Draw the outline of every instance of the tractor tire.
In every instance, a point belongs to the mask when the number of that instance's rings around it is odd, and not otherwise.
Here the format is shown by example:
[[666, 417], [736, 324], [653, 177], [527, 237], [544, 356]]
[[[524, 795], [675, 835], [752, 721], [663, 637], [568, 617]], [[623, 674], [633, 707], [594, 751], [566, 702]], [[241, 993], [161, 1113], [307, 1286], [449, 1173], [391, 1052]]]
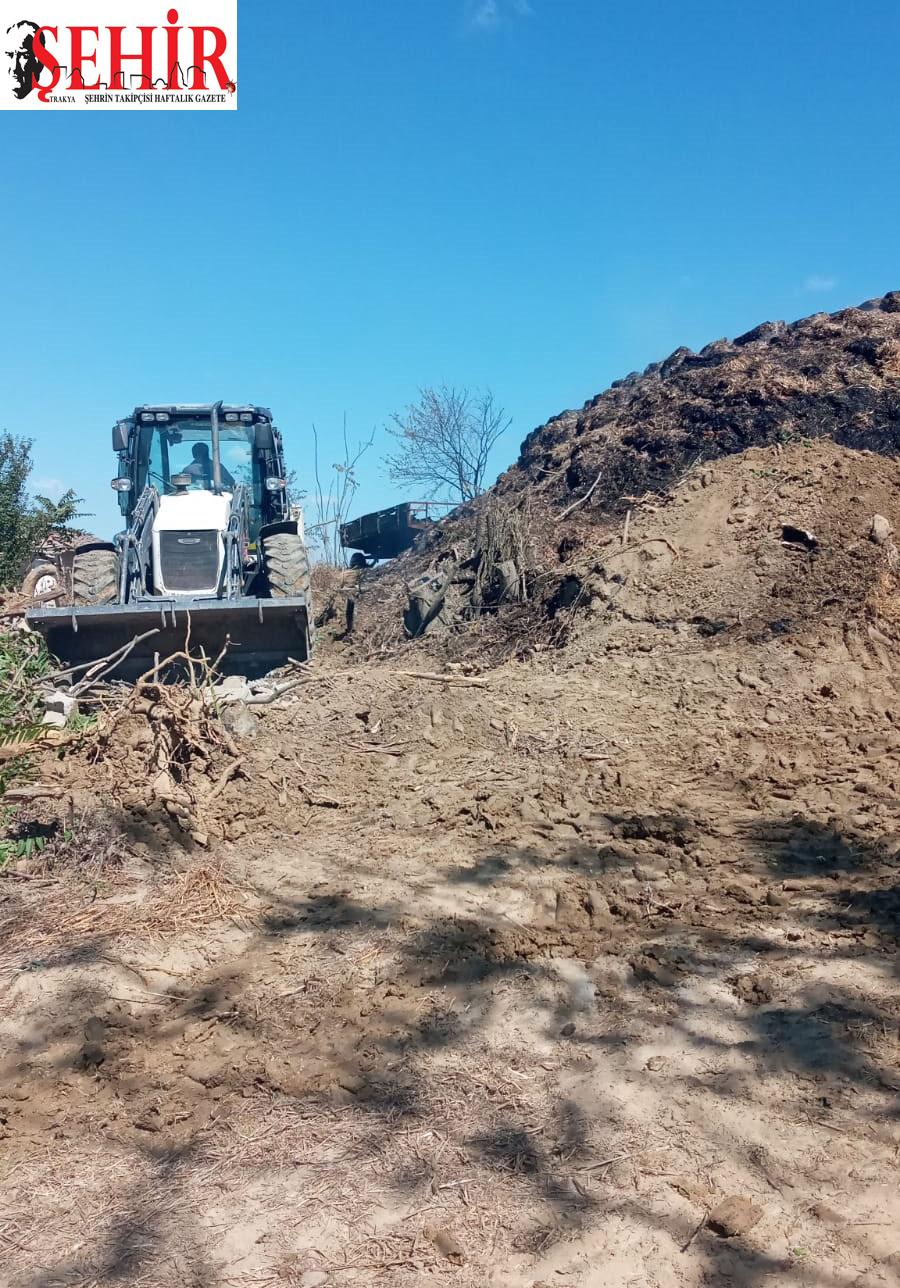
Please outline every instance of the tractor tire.
[[24, 579], [21, 588], [21, 593], [27, 598], [40, 597], [53, 591], [59, 591], [59, 599], [42, 600], [40, 607], [53, 608], [65, 600], [65, 590], [63, 581], [56, 565], [48, 562], [35, 564]]
[[263, 539], [263, 558], [267, 591], [270, 598], [286, 598], [305, 595], [309, 602], [310, 590], [310, 569], [307, 549], [299, 535], [295, 533], [276, 533]]
[[118, 595], [118, 558], [114, 551], [103, 549], [94, 549], [82, 553], [76, 552], [73, 559], [72, 574], [72, 602], [76, 605], [101, 605], [115, 602]]

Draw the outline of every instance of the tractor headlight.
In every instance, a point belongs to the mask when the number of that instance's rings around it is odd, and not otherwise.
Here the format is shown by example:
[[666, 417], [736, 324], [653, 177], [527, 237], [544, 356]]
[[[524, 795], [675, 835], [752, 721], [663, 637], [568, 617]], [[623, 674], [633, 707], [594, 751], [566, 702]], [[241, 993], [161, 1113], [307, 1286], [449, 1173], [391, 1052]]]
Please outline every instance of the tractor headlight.
[[131, 491], [132, 487], [132, 483], [131, 479], [123, 477], [111, 479], [111, 487], [118, 492], [123, 493]]
[[285, 479], [274, 477], [270, 477], [265, 479], [265, 486], [268, 491], [275, 492], [285, 489]]

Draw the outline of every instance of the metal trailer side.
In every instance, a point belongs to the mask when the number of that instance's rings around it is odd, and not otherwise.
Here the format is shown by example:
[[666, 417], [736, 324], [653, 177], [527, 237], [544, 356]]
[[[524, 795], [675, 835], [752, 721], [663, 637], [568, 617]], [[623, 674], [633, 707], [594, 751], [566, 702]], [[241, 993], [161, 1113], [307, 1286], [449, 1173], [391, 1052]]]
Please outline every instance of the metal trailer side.
[[430, 503], [405, 502], [393, 507], [363, 515], [340, 526], [340, 541], [344, 548], [358, 550], [370, 558], [378, 560], [393, 558], [412, 547], [418, 536], [432, 526], [434, 521], [428, 515], [427, 510]]

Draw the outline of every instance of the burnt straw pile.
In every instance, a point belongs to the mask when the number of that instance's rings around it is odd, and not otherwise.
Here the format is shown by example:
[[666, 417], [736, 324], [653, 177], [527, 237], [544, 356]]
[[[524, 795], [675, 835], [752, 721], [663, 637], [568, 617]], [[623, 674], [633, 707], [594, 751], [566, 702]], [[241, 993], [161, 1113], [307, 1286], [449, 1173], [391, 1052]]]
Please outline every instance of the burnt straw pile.
[[[696, 353], [684, 348], [615, 384], [580, 409], [556, 416], [525, 439], [518, 459], [489, 493], [434, 527], [413, 551], [382, 570], [364, 574], [353, 598], [352, 632], [344, 632], [344, 647], [372, 655], [425, 636], [453, 656], [498, 660], [538, 641], [561, 643], [569, 639], [573, 610], [603, 607], [604, 619], [624, 611], [629, 597], [622, 585], [628, 563], [632, 585], [658, 556], [680, 562], [675, 581], [688, 575], [704, 585], [705, 619], [728, 621], [714, 606], [719, 598], [743, 600], [749, 617], [769, 618], [768, 609], [750, 612], [745, 579], [735, 578], [730, 556], [755, 533], [759, 544], [743, 556], [758, 570], [775, 560], [772, 585], [752, 593], [791, 599], [798, 585], [797, 544], [780, 554], [783, 531], [816, 522], [836, 538], [830, 544], [817, 539], [803, 551], [810, 612], [851, 587], [857, 610], [884, 572], [883, 555], [866, 538], [876, 507], [890, 508], [900, 447], [900, 291], [857, 307], [791, 322], [766, 322], [736, 339], [715, 341]], [[515, 545], [497, 555], [484, 536], [499, 527], [520, 530]], [[675, 620], [679, 605], [655, 598], [656, 612]], [[689, 553], [699, 524], [705, 534], [705, 549]], [[859, 530], [839, 538], [850, 509]], [[646, 539], [657, 532], [670, 543], [658, 548]], [[673, 511], [702, 489], [686, 511]], [[839, 563], [843, 590], [832, 584]], [[624, 554], [638, 540], [645, 547]], [[793, 619], [785, 607], [778, 620]]]
[[558, 501], [582, 495], [601, 477], [591, 501], [593, 509], [625, 508], [630, 497], [668, 489], [691, 464], [743, 451], [750, 447], [829, 437], [844, 446], [895, 455], [900, 447], [900, 291], [833, 314], [819, 313], [793, 323], [767, 322], [730, 341], [721, 338], [696, 353], [681, 347], [664, 360], [617, 381], [578, 411], [565, 411], [526, 437], [516, 464], [496, 484], [500, 493], [527, 489]]

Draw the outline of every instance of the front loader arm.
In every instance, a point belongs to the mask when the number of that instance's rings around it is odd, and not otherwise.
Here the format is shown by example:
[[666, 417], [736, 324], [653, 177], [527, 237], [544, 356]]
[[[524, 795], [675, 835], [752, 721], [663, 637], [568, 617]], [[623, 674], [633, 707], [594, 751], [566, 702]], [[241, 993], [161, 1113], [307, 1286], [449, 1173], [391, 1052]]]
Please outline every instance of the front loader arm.
[[244, 593], [244, 559], [249, 537], [249, 492], [245, 485], [240, 484], [235, 486], [232, 497], [231, 510], [228, 526], [223, 535], [224, 541], [224, 553], [221, 590], [223, 596], [228, 599], [239, 597]]
[[155, 488], [148, 486], [144, 490], [135, 505], [129, 526], [120, 539], [119, 603], [125, 604], [132, 601], [136, 596], [146, 596], [148, 592], [147, 573], [151, 563], [151, 548], [153, 521], [158, 508], [159, 497]]

